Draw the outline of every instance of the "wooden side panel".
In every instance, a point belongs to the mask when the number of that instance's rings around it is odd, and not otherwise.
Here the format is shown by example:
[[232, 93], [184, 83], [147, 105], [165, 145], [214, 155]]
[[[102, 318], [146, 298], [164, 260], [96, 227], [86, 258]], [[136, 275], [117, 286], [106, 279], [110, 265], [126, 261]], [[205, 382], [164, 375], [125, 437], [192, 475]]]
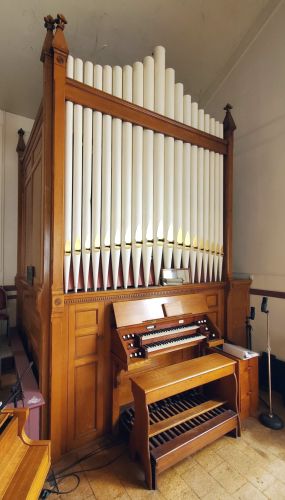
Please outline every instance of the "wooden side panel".
[[[43, 177], [43, 134], [42, 117], [40, 113], [35, 124], [32, 134], [28, 152], [23, 158], [22, 167], [22, 191], [20, 200], [22, 207], [22, 221], [21, 234], [22, 244], [19, 250], [21, 254], [19, 259], [20, 265], [16, 281], [18, 292], [18, 312], [19, 326], [25, 334], [28, 348], [31, 352], [38, 370], [41, 372], [42, 342], [43, 333], [41, 325], [40, 298], [42, 292], [43, 280], [43, 220], [44, 200]], [[27, 266], [34, 266], [35, 272], [33, 284], [27, 283]]]
[[251, 282], [250, 280], [233, 280], [231, 284], [230, 290], [228, 294], [227, 315], [227, 339], [236, 344], [241, 346], [246, 347], [246, 335], [245, 322], [249, 312], [250, 301], [249, 294], [249, 290]]
[[96, 437], [102, 432], [103, 426], [103, 414], [102, 401], [104, 366], [104, 303], [87, 303], [85, 304], [77, 304], [69, 306], [69, 330], [68, 334], [69, 338], [68, 367], [68, 420], [67, 449], [71, 449], [80, 445]]

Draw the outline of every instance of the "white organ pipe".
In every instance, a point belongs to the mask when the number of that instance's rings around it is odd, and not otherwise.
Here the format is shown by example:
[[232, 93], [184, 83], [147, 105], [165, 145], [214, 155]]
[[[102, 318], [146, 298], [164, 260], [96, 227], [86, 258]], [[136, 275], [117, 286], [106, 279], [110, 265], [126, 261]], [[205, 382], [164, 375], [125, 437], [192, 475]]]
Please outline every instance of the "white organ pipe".
[[169, 269], [172, 267], [172, 260], [174, 240], [174, 226], [173, 228], [174, 220], [174, 138], [170, 137], [165, 137], [164, 181], [164, 246], [163, 250], [164, 264], [164, 268]]
[[190, 245], [191, 242], [190, 237], [190, 214], [191, 208], [190, 203], [190, 167], [191, 149], [191, 145], [188, 143], [184, 143], [183, 146], [183, 215], [183, 241], [182, 260], [182, 264], [185, 269], [189, 267]]
[[[112, 126], [112, 116], [103, 114], [102, 135], [102, 193], [101, 236], [102, 262], [103, 284], [104, 291], [106, 290], [108, 285], [108, 278], [110, 254], [111, 232], [111, 148]], [[103, 92], [112, 93], [112, 67], [107, 65], [103, 67]]]
[[[196, 145], [191, 145], [191, 163], [190, 186], [190, 201], [191, 205], [190, 224], [190, 238], [191, 244], [190, 255], [190, 259], [191, 279], [193, 283], [195, 281], [196, 265], [197, 255], [198, 239], [197, 224], [198, 220], [198, 216], [197, 212], [198, 206], [197, 195], [198, 197], [197, 186], [198, 162], [198, 149]], [[191, 102], [191, 126], [198, 129], [198, 104], [195, 102]]]
[[165, 116], [166, 116], [173, 119], [174, 117], [174, 113], [175, 91], [175, 73], [174, 69], [170, 68], [167, 68], [165, 72]]
[[[94, 290], [96, 291], [98, 287], [98, 279], [101, 248], [101, 189], [102, 173], [101, 169], [102, 155], [102, 113], [94, 110], [93, 115], [93, 155], [92, 178], [92, 258], [93, 282]], [[94, 75], [93, 84], [95, 88], [102, 90], [103, 84], [103, 69], [101, 65], [94, 65]]]
[[[138, 287], [142, 248], [142, 174], [143, 164], [142, 160], [143, 150], [143, 128], [140, 126], [133, 126], [133, 156], [132, 199], [132, 261], [133, 265], [134, 287]], [[133, 66], [133, 103], [143, 107], [143, 64], [140, 62], [135, 62]]]
[[182, 249], [183, 241], [182, 227], [183, 193], [183, 142], [176, 139], [174, 148], [175, 164], [174, 187], [174, 205], [175, 209], [174, 216], [174, 265], [175, 269], [179, 269], [181, 266]]
[[126, 64], [123, 68], [123, 90], [122, 88], [123, 94], [123, 99], [129, 102], [132, 102], [132, 96], [133, 76], [133, 70], [132, 66]]
[[[220, 250], [219, 241], [220, 232], [219, 231], [220, 205], [219, 207], [220, 201], [220, 189], [219, 176], [220, 172], [219, 165], [219, 153], [215, 153], [215, 209], [214, 213], [215, 223], [215, 237], [214, 235], [215, 243], [214, 266], [214, 280], [217, 281], [218, 277], [218, 270]], [[216, 121], [215, 128], [215, 135], [219, 137], [219, 122]]]
[[[143, 130], [143, 184], [142, 188], [143, 210], [143, 235], [143, 245], [142, 249], [144, 280], [144, 285], [147, 287], [149, 283], [151, 262], [153, 245], [153, 148], [154, 134], [152, 130]], [[146, 109], [153, 110], [154, 108], [154, 59], [150, 56], [144, 57], [143, 66], [143, 104]]]
[[[81, 252], [82, 245], [81, 238], [82, 190], [82, 105], [74, 104], [74, 138], [73, 151], [74, 161], [73, 184], [73, 220], [72, 243], [73, 270], [74, 284], [74, 291], [77, 292], [79, 275]], [[83, 63], [81, 59], [76, 58], [74, 62], [74, 79], [83, 83]]]
[[[224, 210], [223, 202], [223, 198], [224, 188], [223, 184], [224, 180], [223, 173], [223, 161], [224, 159], [222, 154], [220, 154], [219, 163], [219, 171], [220, 193], [220, 201], [219, 206], [220, 210], [219, 223], [219, 237], [220, 253], [218, 271], [219, 278], [220, 282], [222, 280], [223, 262], [223, 208]], [[219, 125], [219, 137], [222, 138], [224, 137], [223, 125], [221, 122]]]
[[[91, 243], [91, 202], [92, 168], [92, 121], [93, 113], [91, 108], [84, 108], [83, 115], [83, 176], [82, 209], [82, 258], [83, 268], [84, 290], [87, 291], [88, 285], [90, 263]], [[93, 87], [93, 64], [88, 61], [84, 63], [84, 83]]]
[[[175, 140], [174, 153], [174, 226], [174, 266], [177, 270], [181, 267], [181, 263], [183, 239], [182, 228], [183, 192], [183, 142], [179, 140]], [[183, 122], [183, 84], [179, 83], [175, 83], [175, 96], [174, 117], [176, 121]]]
[[[213, 278], [213, 271], [215, 248], [215, 152], [211, 151], [210, 153], [209, 182], [209, 245], [210, 249], [209, 254], [209, 281], [211, 282]], [[215, 136], [215, 119], [211, 117], [210, 122], [210, 133]]]
[[163, 218], [164, 186], [164, 135], [159, 133], [155, 133], [154, 136], [154, 208], [154, 236], [153, 259], [155, 280], [155, 284], [158, 285], [160, 276], [162, 258], [164, 229], [163, 226]]
[[[123, 122], [122, 131], [122, 203], [121, 238], [122, 242], [121, 251], [122, 257], [123, 279], [124, 288], [128, 288], [129, 272], [131, 249], [131, 242], [132, 198], [132, 124], [128, 122]], [[132, 103], [132, 89], [133, 79], [132, 74], [133, 70], [131, 66], [127, 65], [123, 67], [123, 99]]]
[[147, 288], [149, 282], [151, 261], [153, 242], [153, 149], [154, 133], [150, 130], [144, 130], [143, 135], [143, 190], [142, 194], [143, 200], [143, 249], [142, 247], [143, 257], [144, 283]]
[[176, 83], [175, 86], [175, 106], [174, 117], [176, 121], [183, 122], [183, 84], [181, 83]]
[[154, 49], [153, 57], [154, 55], [154, 110], [158, 113], [164, 115], [165, 113], [165, 48], [161, 46], [157, 46]]
[[112, 67], [109, 65], [105, 65], [103, 68], [103, 86], [102, 90], [107, 93], [112, 94]]
[[183, 121], [185, 125], [191, 126], [191, 96], [189, 95], [184, 95], [183, 98]]
[[[72, 183], [73, 147], [73, 103], [69, 101], [66, 101], [65, 132], [65, 191], [64, 200], [65, 204], [64, 221], [65, 237], [64, 260], [64, 285], [65, 293], [68, 293], [68, 287], [70, 270], [71, 258], [72, 223]], [[74, 65], [74, 61], [73, 57], [69, 55], [67, 59], [67, 64], [66, 73], [68, 78], [73, 78]]]
[[132, 180], [133, 178], [132, 189], [132, 258], [133, 264], [134, 286], [136, 289], [138, 286], [141, 258], [142, 246], [142, 165], [143, 143], [143, 129], [139, 126], [133, 126], [133, 173]]
[[133, 103], [139, 105], [139, 106], [143, 106], [143, 86], [144, 82], [143, 73], [143, 63], [141, 62], [135, 62], [133, 65]]
[[[204, 280], [206, 283], [207, 279], [208, 271], [209, 249], [209, 199], [210, 195], [209, 190], [209, 178], [210, 172], [209, 174], [210, 162], [210, 154], [209, 150], [204, 150], [204, 188], [203, 199], [204, 207], [203, 211], [204, 223], [204, 249], [203, 260]], [[205, 114], [205, 132], [210, 134], [210, 118], [209, 114]]]
[[[185, 142], [183, 145], [183, 239], [182, 262], [183, 268], [189, 268], [190, 247], [191, 243], [190, 232], [190, 215], [191, 209], [190, 194], [191, 150], [191, 145]], [[185, 125], [191, 126], [191, 95], [183, 95], [183, 121]]]
[[145, 109], [154, 110], [154, 60], [152, 56], [146, 56], [143, 61], [143, 105]]
[[[198, 187], [197, 212], [198, 210], [197, 231], [198, 242], [197, 263], [197, 277], [199, 284], [201, 280], [202, 265], [204, 250], [204, 201], [203, 196], [204, 192], [204, 148], [198, 147], [198, 179], [197, 177], [198, 184], [197, 189]], [[198, 115], [198, 126], [199, 130], [204, 131], [204, 110], [199, 108]]]
[[[172, 262], [174, 239], [174, 230], [173, 226], [174, 222], [174, 138], [170, 137], [165, 137], [165, 151], [164, 166], [165, 170], [164, 183], [164, 241], [163, 252], [164, 268], [169, 269], [172, 267]], [[170, 118], [174, 119], [175, 107], [175, 71], [171, 68], [167, 68], [165, 74], [165, 115]]]
[[[113, 288], [117, 289], [120, 257], [121, 239], [121, 162], [122, 140], [122, 120], [117, 118], [113, 118], [112, 123], [112, 187], [111, 191], [112, 197], [111, 232], [111, 253], [113, 282]], [[122, 99], [122, 68], [116, 65], [113, 69], [113, 95]]]
[[94, 69], [93, 82], [94, 88], [96, 88], [100, 90], [102, 90], [103, 86], [103, 69], [101, 65], [96, 64], [95, 66], [94, 64]]

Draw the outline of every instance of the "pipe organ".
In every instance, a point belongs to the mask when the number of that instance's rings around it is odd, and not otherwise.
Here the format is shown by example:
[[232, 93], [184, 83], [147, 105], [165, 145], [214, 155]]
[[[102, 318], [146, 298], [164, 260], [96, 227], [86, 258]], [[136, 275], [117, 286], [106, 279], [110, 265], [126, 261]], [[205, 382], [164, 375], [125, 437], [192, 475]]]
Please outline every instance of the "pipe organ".
[[[66, 294], [70, 291], [126, 288], [159, 284], [161, 268], [189, 269], [192, 283], [221, 281], [223, 269], [223, 155], [195, 145], [92, 109], [66, 101], [65, 174], [65, 223], [64, 284]], [[175, 81], [175, 70], [165, 66], [165, 49], [160, 46], [154, 48], [153, 55], [136, 62], [131, 66], [101, 66], [67, 56], [67, 76], [134, 104], [216, 137], [223, 138], [223, 125], [207, 114], [184, 91], [183, 84]]]
[[[23, 334], [39, 375], [39, 386], [46, 403], [42, 415], [42, 437], [51, 436], [53, 458], [57, 459], [64, 453], [84, 444], [109, 431], [113, 408], [132, 401], [129, 375], [120, 377], [119, 356], [120, 346], [115, 353], [114, 318], [113, 311], [117, 303], [121, 325], [140, 325], [160, 318], [169, 325], [187, 314], [207, 315], [221, 336], [242, 343], [249, 302], [249, 281], [234, 280], [232, 272], [232, 227], [233, 135], [235, 125], [228, 104], [223, 125], [200, 108], [177, 79], [173, 68], [166, 67], [165, 49], [159, 46], [142, 60], [122, 67], [86, 62], [69, 54], [64, 32], [66, 21], [61, 14], [55, 18], [45, 17], [46, 35], [41, 54], [43, 65], [43, 98], [27, 146], [20, 129], [17, 149], [19, 162], [17, 305], [17, 325]], [[200, 348], [179, 330], [176, 338], [167, 338], [162, 350], [162, 338], [150, 340], [158, 345], [143, 348], [145, 356], [131, 357], [130, 374], [139, 362], [148, 369], [171, 366], [196, 356]], [[192, 281], [182, 286], [160, 286], [161, 268], [188, 268]], [[124, 303], [132, 303], [132, 318]]]

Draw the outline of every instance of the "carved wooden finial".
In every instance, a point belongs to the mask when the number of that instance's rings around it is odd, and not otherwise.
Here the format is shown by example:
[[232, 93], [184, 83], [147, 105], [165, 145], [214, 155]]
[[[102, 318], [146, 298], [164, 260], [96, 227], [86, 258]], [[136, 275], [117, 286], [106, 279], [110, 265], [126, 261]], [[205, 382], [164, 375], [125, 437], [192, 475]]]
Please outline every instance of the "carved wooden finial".
[[[66, 18], [61, 14], [57, 14], [57, 18], [55, 19], [56, 27], [56, 31], [53, 39], [52, 44], [53, 49], [67, 56], [69, 52], [67, 44], [65, 39], [64, 32], [65, 25], [67, 24]], [[61, 64], [64, 62], [59, 60], [57, 62]]]
[[234, 108], [228, 102], [224, 108], [224, 109], [226, 112], [226, 114], [223, 122], [224, 128], [224, 132], [232, 133], [236, 128], [236, 126], [230, 110]]
[[50, 15], [44, 17], [44, 27], [45, 27], [47, 31], [45, 39], [43, 45], [40, 59], [43, 63], [46, 55], [50, 55], [51, 51], [53, 36], [53, 32], [55, 27], [55, 23], [56, 19], [55, 19]]
[[25, 146], [24, 136], [25, 132], [21, 127], [18, 131], [18, 141], [16, 149], [16, 151], [19, 155], [24, 152], [26, 145]]
[[48, 31], [53, 31], [55, 27], [55, 25], [56, 19], [55, 19], [50, 15], [44, 17], [44, 22], [45, 20], [44, 26], [47, 30]]
[[64, 30], [64, 28], [67, 23], [67, 21], [64, 15], [62, 14], [57, 14], [57, 18], [55, 20], [56, 23], [61, 30]]

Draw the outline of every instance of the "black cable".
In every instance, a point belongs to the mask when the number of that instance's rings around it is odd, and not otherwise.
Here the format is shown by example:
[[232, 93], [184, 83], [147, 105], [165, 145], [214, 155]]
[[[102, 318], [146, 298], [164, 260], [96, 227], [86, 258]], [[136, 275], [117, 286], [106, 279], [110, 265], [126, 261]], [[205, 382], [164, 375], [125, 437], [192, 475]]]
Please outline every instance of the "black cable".
[[[52, 476], [55, 482], [54, 488], [45, 488], [42, 490], [40, 498], [43, 499], [48, 497], [51, 493], [59, 495], [67, 494], [72, 492], [76, 490], [80, 483], [80, 479], [79, 474], [81, 473], [88, 472], [101, 469], [106, 467], [110, 465], [120, 458], [125, 452], [125, 449], [118, 455], [104, 464], [86, 469], [83, 469], [65, 474], [62, 473], [76, 465], [101, 452], [114, 447], [114, 446], [122, 444], [120, 441], [114, 445], [110, 443], [109, 446], [98, 447], [95, 451], [88, 454], [82, 457], [62, 470], [55, 475], [52, 468]], [[66, 491], [60, 491], [58, 487], [58, 483], [59, 483], [68, 477], [75, 477], [77, 481], [75, 487], [70, 490]], [[50, 477], [46, 479], [49, 481], [52, 478]]]
[[[102, 446], [97, 448], [93, 451], [76, 460], [76, 461], [70, 464], [66, 467], [65, 468], [60, 470], [56, 475], [60, 475], [69, 469], [82, 462], [104, 451], [120, 445], [123, 444], [123, 441], [118, 441], [118, 442], [114, 444], [110, 443], [109, 445]], [[48, 480], [51, 478], [49, 477], [46, 479]]]

